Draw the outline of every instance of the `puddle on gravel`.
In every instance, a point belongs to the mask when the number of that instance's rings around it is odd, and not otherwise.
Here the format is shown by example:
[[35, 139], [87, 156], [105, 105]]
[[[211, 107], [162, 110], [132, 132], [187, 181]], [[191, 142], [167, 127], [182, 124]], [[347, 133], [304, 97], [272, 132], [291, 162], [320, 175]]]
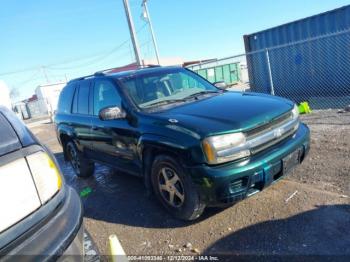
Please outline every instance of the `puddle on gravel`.
[[105, 166], [95, 163], [95, 170], [93, 176], [86, 178], [80, 178], [76, 176], [74, 171], [70, 164], [64, 161], [62, 156], [56, 156], [59, 163], [66, 182], [69, 185], [76, 189], [78, 193], [84, 189], [88, 187], [92, 189], [91, 195], [97, 190], [106, 194], [114, 194], [118, 191], [120, 191], [117, 182], [115, 171], [109, 167]]

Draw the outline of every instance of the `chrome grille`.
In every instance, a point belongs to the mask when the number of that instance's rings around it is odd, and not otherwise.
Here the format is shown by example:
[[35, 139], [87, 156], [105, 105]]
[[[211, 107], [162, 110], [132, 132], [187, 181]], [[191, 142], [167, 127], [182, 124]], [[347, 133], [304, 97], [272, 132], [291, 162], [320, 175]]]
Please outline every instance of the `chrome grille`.
[[293, 119], [292, 112], [290, 111], [282, 115], [267, 123], [246, 132], [246, 136], [250, 139], [260, 135], [261, 134], [273, 129]]
[[292, 110], [284, 115], [270, 122], [253, 130], [249, 131], [245, 133], [246, 137], [246, 143], [236, 147], [232, 147], [227, 149], [224, 149], [217, 153], [217, 156], [222, 157], [235, 154], [241, 152], [245, 150], [250, 150], [250, 154], [254, 154], [267, 148], [285, 139], [295, 133], [299, 126], [299, 118], [293, 118]]
[[274, 145], [283, 140], [289, 137], [294, 134], [297, 129], [299, 125], [299, 118], [293, 120], [293, 116], [291, 112], [289, 112], [264, 125], [252, 130], [247, 133], [247, 144], [251, 151], [251, 154], [254, 154]]

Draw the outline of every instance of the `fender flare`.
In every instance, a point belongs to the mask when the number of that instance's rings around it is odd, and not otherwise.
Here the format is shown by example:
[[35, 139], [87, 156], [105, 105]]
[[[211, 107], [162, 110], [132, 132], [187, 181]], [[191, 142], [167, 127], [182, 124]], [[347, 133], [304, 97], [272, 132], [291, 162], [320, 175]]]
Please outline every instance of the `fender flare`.
[[64, 135], [68, 136], [70, 139], [74, 139], [74, 134], [71, 128], [67, 126], [61, 125], [57, 127], [57, 138], [62, 147], [64, 159], [67, 160], [67, 157], [64, 146], [63, 141], [61, 141], [61, 136]]
[[151, 134], [145, 134], [140, 137], [138, 142], [137, 149], [138, 156], [142, 164], [142, 170], [143, 174], [144, 184], [149, 194], [151, 191], [151, 186], [150, 177], [151, 165], [153, 161], [153, 157], [149, 151], [154, 151], [166, 152], [180, 157], [180, 161], [184, 161], [184, 157], [186, 156], [186, 152], [188, 152], [188, 148], [180, 144], [172, 138], [164, 136]]

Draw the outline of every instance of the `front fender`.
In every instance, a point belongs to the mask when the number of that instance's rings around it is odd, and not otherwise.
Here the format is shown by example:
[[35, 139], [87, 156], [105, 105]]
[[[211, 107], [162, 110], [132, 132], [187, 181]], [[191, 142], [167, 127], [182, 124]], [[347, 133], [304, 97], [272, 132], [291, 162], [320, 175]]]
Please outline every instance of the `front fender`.
[[145, 134], [140, 137], [138, 142], [137, 149], [138, 156], [142, 164], [142, 168], [144, 177], [144, 183], [147, 190], [151, 193], [151, 181], [150, 177], [151, 173], [152, 163], [156, 153], [159, 152], [169, 153], [177, 157], [178, 160], [183, 164], [190, 160], [190, 151], [187, 145], [180, 143], [174, 139], [166, 136], [157, 135], [153, 134]]
[[138, 142], [137, 149], [138, 154], [140, 159], [143, 160], [143, 154], [145, 149], [149, 149], [150, 148], [161, 151], [167, 151], [181, 156], [183, 154], [187, 152], [188, 154], [188, 146], [184, 145], [185, 144], [180, 143], [174, 139], [166, 136], [157, 135], [153, 134], [145, 134], [140, 137], [140, 138]]

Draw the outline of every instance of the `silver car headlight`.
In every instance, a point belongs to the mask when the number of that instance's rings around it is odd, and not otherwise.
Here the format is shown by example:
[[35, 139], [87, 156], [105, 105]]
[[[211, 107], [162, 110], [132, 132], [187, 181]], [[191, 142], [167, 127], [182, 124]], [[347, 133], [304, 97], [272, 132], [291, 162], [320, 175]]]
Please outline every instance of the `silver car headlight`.
[[295, 126], [294, 126], [293, 130], [297, 130], [299, 127], [300, 122], [299, 119], [299, 109], [297, 105], [295, 103], [294, 105], [294, 109], [293, 107], [292, 114], [293, 120], [297, 121], [296, 122]]
[[227, 134], [215, 136], [208, 137], [203, 140], [202, 144], [204, 153], [209, 164], [217, 164], [226, 162], [231, 161], [245, 157], [250, 155], [250, 151], [246, 147], [246, 136], [242, 133], [233, 133], [231, 134]]
[[293, 119], [295, 119], [299, 117], [299, 110], [297, 105], [295, 104], [294, 103], [294, 107], [292, 111]]

